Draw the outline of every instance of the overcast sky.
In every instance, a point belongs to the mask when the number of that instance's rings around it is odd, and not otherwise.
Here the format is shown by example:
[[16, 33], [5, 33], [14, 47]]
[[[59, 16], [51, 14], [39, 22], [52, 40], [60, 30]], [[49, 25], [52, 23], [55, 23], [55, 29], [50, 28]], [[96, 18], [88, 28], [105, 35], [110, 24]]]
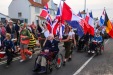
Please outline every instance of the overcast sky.
[[[100, 15], [101, 15], [104, 8], [105, 7], [109, 18], [112, 19], [113, 19], [113, 0], [86, 0], [87, 6], [86, 8], [90, 11], [92, 10], [94, 18], [95, 17], [100, 17]], [[84, 10], [84, 0], [66, 0], [66, 3], [76, 12], [74, 13], [78, 13], [80, 11]], [[8, 15], [8, 7], [12, 0], [1, 0], [0, 3], [0, 13], [2, 13]], [[60, 0], [52, 0], [56, 3], [59, 4]]]

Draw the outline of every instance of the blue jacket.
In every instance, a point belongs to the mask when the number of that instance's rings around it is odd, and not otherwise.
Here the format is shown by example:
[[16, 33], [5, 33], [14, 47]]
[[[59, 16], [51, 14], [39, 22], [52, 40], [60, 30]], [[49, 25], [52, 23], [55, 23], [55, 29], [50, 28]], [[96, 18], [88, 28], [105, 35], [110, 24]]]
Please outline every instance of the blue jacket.
[[45, 44], [44, 49], [48, 49], [52, 52], [57, 51], [59, 51], [58, 45], [59, 41], [53, 40], [52, 42], [49, 40], [47, 40]]
[[102, 36], [94, 36], [93, 40], [98, 42], [102, 42], [103, 41]]
[[14, 45], [14, 43], [10, 40], [4, 40], [3, 44], [5, 45], [3, 46], [7, 48], [5, 49], [11, 49], [15, 50]]

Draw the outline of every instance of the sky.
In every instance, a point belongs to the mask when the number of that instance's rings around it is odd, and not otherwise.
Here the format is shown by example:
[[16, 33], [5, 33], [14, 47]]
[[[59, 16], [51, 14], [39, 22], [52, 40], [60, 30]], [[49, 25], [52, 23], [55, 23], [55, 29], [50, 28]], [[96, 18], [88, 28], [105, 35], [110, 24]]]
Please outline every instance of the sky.
[[[86, 9], [88, 9], [88, 11], [92, 11], [94, 17], [98, 17], [98, 19], [101, 15], [105, 6], [106, 9], [106, 13], [107, 12], [109, 18], [112, 19], [113, 19], [113, 7], [112, 3], [113, 5], [113, 0], [86, 0], [86, 5]], [[75, 13], [79, 13], [77, 12], [84, 10], [84, 2], [85, 0], [66, 0], [66, 3], [72, 8]], [[1, 0], [0, 3], [0, 13], [2, 13], [6, 15], [8, 15], [8, 7], [10, 4], [12, 0]], [[60, 2], [60, 0], [52, 0], [56, 3], [59, 4]]]

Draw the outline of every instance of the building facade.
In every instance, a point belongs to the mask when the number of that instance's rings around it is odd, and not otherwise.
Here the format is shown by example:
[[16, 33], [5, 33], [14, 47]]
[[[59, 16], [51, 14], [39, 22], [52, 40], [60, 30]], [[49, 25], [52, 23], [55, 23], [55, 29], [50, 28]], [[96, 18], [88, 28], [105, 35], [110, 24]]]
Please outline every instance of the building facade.
[[6, 20], [10, 20], [10, 17], [1, 13], [0, 14], [0, 21], [3, 23], [5, 23]]
[[44, 4], [44, 2], [49, 1], [48, 4], [51, 16], [52, 16], [52, 19], [54, 19], [55, 15], [55, 13], [57, 6], [53, 1], [53, 0], [48, 1], [50, 0], [12, 0], [11, 4], [10, 4], [8, 9], [9, 15], [12, 19], [19, 19], [23, 22], [25, 22], [29, 24], [31, 24], [33, 21], [37, 24], [39, 20], [38, 16], [39, 16], [43, 8]]

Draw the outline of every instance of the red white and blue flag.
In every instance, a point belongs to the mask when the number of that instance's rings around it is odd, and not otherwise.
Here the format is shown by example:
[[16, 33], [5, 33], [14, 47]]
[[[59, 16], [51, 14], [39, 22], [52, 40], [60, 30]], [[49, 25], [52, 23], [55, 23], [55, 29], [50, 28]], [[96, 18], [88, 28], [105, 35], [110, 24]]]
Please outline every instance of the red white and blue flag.
[[53, 30], [52, 30], [54, 35], [60, 35], [60, 29], [62, 28], [60, 28], [62, 24], [61, 22], [62, 10], [61, 2], [60, 2], [57, 12], [56, 16], [54, 20], [54, 22], [52, 26]]
[[85, 19], [90, 28], [89, 27], [89, 32], [93, 37], [95, 33], [94, 30], [94, 21], [93, 17], [92, 12], [89, 13], [88, 11]]
[[104, 25], [105, 19], [105, 8], [100, 18], [100, 23], [99, 21], [100, 24], [98, 25], [103, 26]]
[[52, 27], [52, 19], [50, 15], [49, 9], [48, 8], [48, 4], [46, 4], [42, 10], [41, 14], [39, 15], [42, 17], [46, 19], [47, 23], [46, 22], [47, 26], [47, 27], [50, 33], [51, 33]]

